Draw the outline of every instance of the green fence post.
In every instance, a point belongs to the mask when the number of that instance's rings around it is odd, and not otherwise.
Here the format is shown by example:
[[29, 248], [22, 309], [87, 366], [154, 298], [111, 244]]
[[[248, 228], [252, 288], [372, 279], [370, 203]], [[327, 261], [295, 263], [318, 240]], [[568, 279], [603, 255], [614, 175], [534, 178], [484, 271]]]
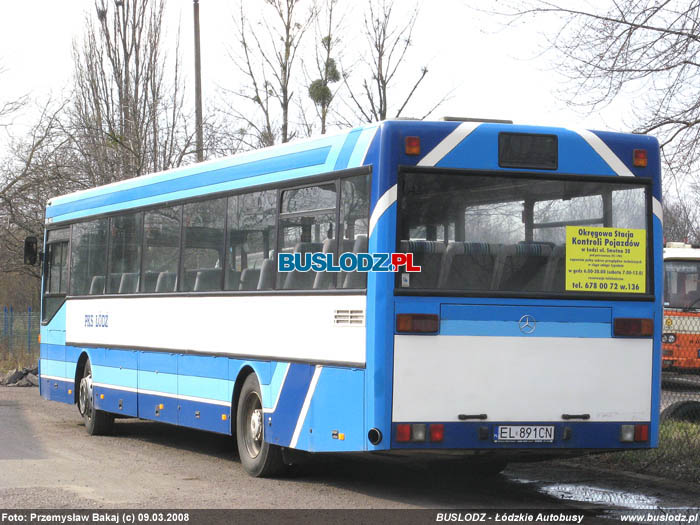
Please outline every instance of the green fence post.
[[27, 353], [30, 354], [31, 352], [31, 315], [32, 311], [31, 306], [28, 307], [27, 328]]

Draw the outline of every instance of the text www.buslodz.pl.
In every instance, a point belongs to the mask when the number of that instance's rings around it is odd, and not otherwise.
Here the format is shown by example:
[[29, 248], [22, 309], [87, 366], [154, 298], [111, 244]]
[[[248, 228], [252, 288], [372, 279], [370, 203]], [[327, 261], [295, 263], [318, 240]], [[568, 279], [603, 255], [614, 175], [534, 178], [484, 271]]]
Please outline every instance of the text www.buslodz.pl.
[[336, 264], [334, 253], [308, 252], [304, 253], [278, 253], [278, 272], [285, 272], [299, 271], [304, 272], [310, 271], [319, 272], [398, 272], [401, 268], [406, 272], [421, 272], [421, 266], [413, 265], [413, 253], [355, 253], [349, 252], [341, 254]]

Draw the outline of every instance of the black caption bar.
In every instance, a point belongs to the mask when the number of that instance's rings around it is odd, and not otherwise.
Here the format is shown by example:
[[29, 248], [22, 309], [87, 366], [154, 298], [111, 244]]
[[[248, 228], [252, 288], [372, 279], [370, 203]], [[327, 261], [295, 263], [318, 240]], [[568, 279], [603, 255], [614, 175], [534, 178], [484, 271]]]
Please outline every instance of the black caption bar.
[[227, 525], [235, 523], [258, 524], [278, 523], [293, 524], [341, 524], [354, 525], [379, 523], [383, 525], [398, 524], [402, 525], [444, 523], [466, 524], [471, 523], [505, 523], [559, 524], [566, 523], [580, 524], [643, 523], [700, 523], [700, 508], [637, 510], [606, 508], [567, 509], [556, 509], [496, 510], [492, 509], [454, 510], [418, 510], [404, 509], [394, 510], [314, 509], [282, 510], [272, 509], [192, 510], [156, 509], [68, 510], [64, 509], [0, 510], [0, 524], [23, 524], [30, 525], [47, 523], [60, 524], [137, 524], [172, 523], [194, 525]]

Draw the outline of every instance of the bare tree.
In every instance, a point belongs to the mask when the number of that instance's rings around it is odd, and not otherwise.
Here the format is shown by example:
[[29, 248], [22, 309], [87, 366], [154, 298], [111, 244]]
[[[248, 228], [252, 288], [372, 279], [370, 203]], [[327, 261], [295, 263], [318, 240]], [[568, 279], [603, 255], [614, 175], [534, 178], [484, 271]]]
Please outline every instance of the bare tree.
[[664, 237], [666, 241], [695, 243], [700, 242], [700, 238], [698, 224], [697, 203], [689, 204], [684, 201], [677, 200], [665, 202], [663, 207], [664, 223]]
[[558, 69], [570, 78], [574, 87], [563, 94], [570, 104], [594, 108], [611, 102], [628, 89], [635, 92], [633, 118], [634, 131], [642, 133], [651, 133], [660, 138], [664, 162], [676, 177], [697, 172], [700, 138], [700, 5], [694, 1], [615, 0], [608, 3], [571, 4], [561, 0], [532, 0], [525, 8], [521, 2], [512, 5], [507, 14], [515, 20], [555, 17], [558, 23], [547, 38], [559, 57]]
[[25, 237], [31, 235], [41, 237], [44, 225], [44, 207], [50, 197], [82, 187], [82, 182], [72, 168], [69, 161], [68, 140], [63, 132], [61, 120], [65, 104], [48, 102], [40, 110], [39, 116], [27, 135], [11, 143], [8, 154], [0, 165], [0, 272], [28, 275], [40, 279], [40, 271], [38, 267], [24, 266], [22, 256], [22, 245]]
[[248, 131], [246, 127], [242, 126], [240, 120], [230, 115], [228, 111], [219, 107], [214, 107], [203, 123], [204, 149], [208, 157], [213, 158], [236, 154], [238, 152], [248, 149], [246, 142], [248, 138]]
[[[338, 6], [339, 0], [326, 0], [324, 6], [317, 14], [315, 29], [316, 44], [314, 50], [315, 79], [308, 84], [308, 94], [315, 107], [321, 134], [325, 134], [327, 129], [327, 122], [331, 105], [337, 93], [338, 88], [333, 89], [331, 85], [338, 83], [341, 77], [338, 67], [337, 56], [342, 48], [342, 36], [344, 32], [343, 17], [338, 14]], [[306, 123], [307, 134], [311, 134], [313, 127], [312, 123]]]
[[38, 268], [22, 265], [21, 246], [26, 235], [42, 236], [44, 224], [44, 207], [49, 197], [183, 164], [189, 154], [194, 155], [192, 135], [187, 129], [188, 117], [185, 113], [178, 51], [170, 64], [162, 49], [164, 0], [125, 0], [117, 4], [107, 0], [95, 0], [95, 15], [86, 15], [86, 32], [82, 42], [74, 44], [74, 88], [70, 102], [46, 103], [29, 133], [11, 144], [10, 152], [0, 165], [0, 266], [3, 272], [27, 273], [39, 277]]
[[[20, 306], [30, 306], [36, 309], [39, 304], [39, 286], [40, 272], [38, 268], [23, 265], [22, 246], [25, 236], [41, 234], [43, 227], [43, 209], [49, 189], [45, 187], [53, 181], [36, 179], [35, 166], [49, 160], [47, 156], [56, 138], [56, 115], [61, 108], [48, 103], [40, 111], [38, 122], [21, 140], [10, 136], [0, 163], [0, 304]], [[20, 114], [27, 118], [23, 110], [28, 110], [28, 97], [24, 96], [0, 103], [0, 127], [9, 127], [13, 120]]]
[[86, 30], [83, 42], [74, 44], [74, 102], [69, 111], [70, 119], [67, 129], [74, 147], [74, 158], [88, 185], [96, 185], [178, 166], [194, 153], [192, 130], [188, 128], [189, 117], [185, 110], [178, 37], [175, 42], [174, 57], [169, 61], [163, 48], [163, 28], [164, 0], [126, 0], [114, 4], [105, 0], [95, 0], [96, 16], [86, 15]]
[[[7, 120], [13, 115], [14, 115], [27, 104], [27, 96], [22, 96], [17, 98], [0, 102], [0, 127], [6, 127], [10, 124]], [[0, 67], [0, 75], [6, 72], [5, 68]]]
[[[269, 146], [279, 141], [284, 143], [295, 137], [295, 132], [292, 128], [290, 112], [295, 95], [293, 82], [298, 51], [304, 35], [315, 16], [313, 6], [302, 12], [300, 5], [304, 0], [265, 0], [264, 6], [255, 22], [248, 19], [242, 1], [239, 6], [239, 14], [236, 21], [237, 43], [241, 48], [229, 54], [233, 62], [246, 79], [245, 85], [230, 91], [238, 100], [228, 107], [233, 116], [243, 122], [250, 136], [247, 145], [253, 148]], [[241, 100], [245, 102], [242, 106], [237, 102]]]
[[[357, 69], [353, 69], [352, 74], [344, 74], [344, 82], [351, 102], [349, 106], [356, 120], [363, 122], [374, 122], [386, 119], [390, 113], [395, 117], [401, 116], [428, 73], [427, 66], [421, 67], [414, 82], [410, 86], [407, 92], [399, 96], [395, 86], [396, 77], [402, 65], [406, 63], [406, 57], [413, 43], [413, 33], [418, 16], [418, 7], [414, 6], [405, 23], [396, 23], [394, 11], [394, 0], [368, 0], [363, 31], [367, 47]], [[420, 118], [425, 118], [447, 99], [446, 95]], [[352, 85], [352, 77], [361, 79], [358, 85]], [[346, 124], [353, 124], [352, 119], [346, 119]]]

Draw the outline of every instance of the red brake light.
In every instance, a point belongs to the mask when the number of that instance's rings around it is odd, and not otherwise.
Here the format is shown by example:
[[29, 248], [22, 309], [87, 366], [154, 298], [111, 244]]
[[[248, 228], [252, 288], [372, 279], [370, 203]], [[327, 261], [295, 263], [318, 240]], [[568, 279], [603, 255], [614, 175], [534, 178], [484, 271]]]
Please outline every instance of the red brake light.
[[430, 442], [442, 442], [444, 438], [444, 424], [430, 424]]
[[415, 136], [409, 136], [405, 138], [405, 153], [408, 155], [420, 155], [420, 141], [419, 137]]
[[410, 424], [398, 424], [396, 427], [396, 442], [406, 442], [410, 441], [411, 437], [411, 428]]
[[614, 318], [614, 336], [635, 337], [648, 337], [653, 335], [653, 319], [637, 318]]
[[648, 163], [647, 152], [645, 149], [634, 149], [633, 154], [633, 165], [637, 167], [646, 167]]
[[649, 437], [649, 426], [645, 424], [638, 424], [634, 426], [634, 442], [644, 442], [648, 441]]
[[437, 333], [439, 328], [439, 317], [435, 314], [398, 314], [396, 318], [396, 331], [399, 333]]

